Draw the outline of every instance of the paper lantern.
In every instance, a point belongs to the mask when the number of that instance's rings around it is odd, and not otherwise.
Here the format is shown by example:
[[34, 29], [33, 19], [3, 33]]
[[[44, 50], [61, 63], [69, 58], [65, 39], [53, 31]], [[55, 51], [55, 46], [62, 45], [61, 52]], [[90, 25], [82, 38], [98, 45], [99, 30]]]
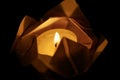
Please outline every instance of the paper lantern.
[[42, 73], [46, 73], [48, 69], [52, 70], [55, 73], [64, 77], [70, 77], [84, 74], [94, 62], [96, 59], [104, 49], [108, 43], [107, 39], [102, 35], [100, 34], [101, 36], [98, 40], [97, 36], [94, 33], [90, 27], [89, 22], [81, 11], [75, 0], [65, 0], [49, 11], [38, 21], [28, 16], [25, 16], [21, 22], [14, 42], [12, 47], [12, 51], [15, 51], [23, 65], [27, 65], [31, 64], [38, 72]]

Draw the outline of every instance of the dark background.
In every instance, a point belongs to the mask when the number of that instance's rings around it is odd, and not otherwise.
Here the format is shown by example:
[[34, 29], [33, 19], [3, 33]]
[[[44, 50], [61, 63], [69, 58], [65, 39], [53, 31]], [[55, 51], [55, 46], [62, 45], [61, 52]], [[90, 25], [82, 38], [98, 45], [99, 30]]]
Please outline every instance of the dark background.
[[[1, 63], [2, 69], [1, 67], [1, 72], [3, 75], [3, 80], [8, 78], [10, 79], [21, 80], [25, 79], [30, 80], [49, 80], [50, 76], [54, 77], [55, 79], [56, 80], [63, 80], [63, 78], [51, 72], [45, 75], [50, 75], [48, 77], [38, 73], [35, 69], [30, 66], [26, 67], [24, 67], [20, 64], [19, 60], [15, 54], [10, 54], [9, 52], [16, 35], [19, 25], [19, 24], [24, 16], [27, 15], [28, 15], [38, 20], [43, 16], [46, 11], [58, 4], [63, 0], [29, 0], [23, 1], [25, 0], [6, 1], [5, 0], [0, 3], [2, 5], [0, 9], [1, 11], [1, 29], [0, 29], [2, 33], [1, 42], [1, 54], [3, 55], [1, 59], [2, 62]], [[91, 26], [97, 35], [99, 33], [103, 34], [107, 39], [108, 39], [109, 43], [105, 50], [101, 54], [98, 58], [93, 65], [84, 76], [80, 77], [80, 76], [73, 78], [74, 80], [78, 79], [83, 80], [88, 79], [86, 80], [94, 79], [96, 80], [100, 78], [100, 79], [111, 78], [117, 78], [118, 67], [119, 61], [117, 64], [118, 58], [117, 57], [119, 53], [118, 40], [119, 33], [118, 28], [119, 28], [117, 24], [118, 24], [117, 15], [116, 8], [117, 10], [117, 5], [115, 5], [113, 1], [109, 2], [111, 1], [97, 0], [76, 0], [80, 6], [86, 17], [87, 17], [91, 24]]]

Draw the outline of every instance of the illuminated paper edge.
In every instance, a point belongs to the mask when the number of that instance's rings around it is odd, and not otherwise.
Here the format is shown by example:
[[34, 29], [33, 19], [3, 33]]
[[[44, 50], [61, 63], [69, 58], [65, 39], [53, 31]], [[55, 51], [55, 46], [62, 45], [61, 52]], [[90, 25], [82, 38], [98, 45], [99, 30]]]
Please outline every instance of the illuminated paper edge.
[[11, 54], [13, 52], [15, 47], [16, 47], [17, 43], [17, 41], [18, 43], [21, 36], [22, 36], [26, 29], [28, 29], [31, 25], [32, 24], [36, 24], [38, 22], [36, 20], [31, 17], [26, 15], [27, 16], [24, 16], [18, 28], [18, 31], [17, 31], [15, 39], [12, 45], [12, 48], [10, 50]]

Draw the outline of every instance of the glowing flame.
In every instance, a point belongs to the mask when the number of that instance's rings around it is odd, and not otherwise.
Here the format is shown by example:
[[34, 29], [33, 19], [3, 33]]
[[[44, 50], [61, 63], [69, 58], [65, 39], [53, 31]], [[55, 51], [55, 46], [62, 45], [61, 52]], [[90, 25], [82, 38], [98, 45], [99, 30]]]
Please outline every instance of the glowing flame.
[[60, 36], [58, 32], [56, 32], [54, 38], [54, 44], [56, 48], [60, 42]]

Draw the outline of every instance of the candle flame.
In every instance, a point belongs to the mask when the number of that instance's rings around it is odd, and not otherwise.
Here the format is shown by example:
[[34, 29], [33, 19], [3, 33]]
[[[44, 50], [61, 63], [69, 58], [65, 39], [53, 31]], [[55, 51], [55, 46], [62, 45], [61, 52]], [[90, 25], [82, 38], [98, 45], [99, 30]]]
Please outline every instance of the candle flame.
[[60, 41], [60, 36], [58, 32], [56, 32], [54, 38], [54, 43], [55, 47], [57, 47]]

